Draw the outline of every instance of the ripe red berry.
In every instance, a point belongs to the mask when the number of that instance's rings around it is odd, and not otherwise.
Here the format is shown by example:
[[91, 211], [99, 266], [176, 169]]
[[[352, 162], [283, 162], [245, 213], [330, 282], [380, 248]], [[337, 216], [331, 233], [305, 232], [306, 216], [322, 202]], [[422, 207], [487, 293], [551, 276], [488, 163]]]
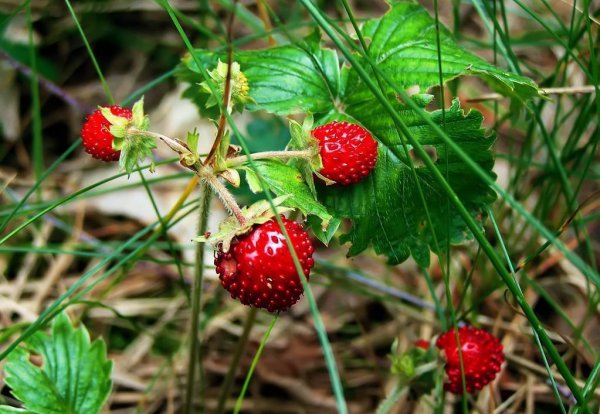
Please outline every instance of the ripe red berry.
[[[120, 155], [120, 151], [114, 150], [112, 146], [114, 138], [109, 129], [111, 125], [109, 121], [103, 115], [99, 109], [88, 116], [82, 128], [81, 133], [82, 140], [85, 151], [97, 159], [109, 162], [119, 160]], [[113, 105], [109, 107], [114, 115], [130, 119], [132, 118], [132, 111], [127, 108], [123, 108], [117, 105]]]
[[[461, 347], [466, 389], [469, 394], [480, 390], [489, 383], [494, 380], [504, 360], [503, 347], [499, 339], [486, 331], [470, 326], [463, 326], [458, 329]], [[462, 394], [463, 389], [462, 384], [460, 360], [454, 328], [440, 335], [435, 345], [444, 352], [446, 360], [445, 370], [449, 380], [444, 384], [446, 390], [456, 394]]]
[[367, 130], [358, 125], [345, 122], [338, 122], [334, 121], [316, 128], [312, 132], [313, 136], [319, 141], [320, 153], [323, 166], [319, 173], [340, 185], [347, 185], [361, 181], [364, 177], [368, 176], [375, 167], [377, 159], [377, 148], [378, 144]]
[[430, 347], [430, 342], [426, 340], [422, 339], [418, 339], [420, 340], [415, 341], [414, 345], [416, 346], [414, 347], [420, 348], [424, 350], [428, 350]]
[[[223, 287], [230, 292], [232, 298], [239, 298], [241, 303], [259, 308], [264, 308], [271, 312], [285, 311], [298, 301], [303, 292], [303, 287], [298, 275], [284, 236], [274, 218], [266, 223], [254, 226], [249, 233], [244, 234], [233, 241], [228, 252], [224, 253], [220, 247], [215, 260], [216, 269]], [[307, 233], [300, 224], [282, 217], [283, 222], [307, 279], [314, 264], [312, 257], [314, 249]]]

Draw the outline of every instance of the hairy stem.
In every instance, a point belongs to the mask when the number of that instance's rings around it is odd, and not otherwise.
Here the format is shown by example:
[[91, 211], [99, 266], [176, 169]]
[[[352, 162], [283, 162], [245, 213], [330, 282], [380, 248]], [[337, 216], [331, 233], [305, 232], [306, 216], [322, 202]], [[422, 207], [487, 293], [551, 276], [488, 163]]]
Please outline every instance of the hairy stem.
[[254, 160], [267, 159], [279, 159], [286, 160], [284, 159], [303, 158], [308, 159], [314, 156], [315, 154], [313, 150], [302, 150], [298, 151], [270, 151], [255, 153], [250, 156], [245, 155], [232, 158], [227, 160], [227, 166], [232, 167], [240, 165], [248, 162], [250, 157]]
[[247, 222], [241, 209], [233, 196], [225, 186], [214, 174], [210, 169], [199, 164], [197, 164], [197, 173], [212, 189], [219, 197], [229, 212], [235, 216], [240, 225], [243, 225]]
[[[237, 202], [233, 196], [221, 181], [215, 175], [212, 169], [207, 167], [199, 161], [192, 165], [186, 166], [196, 173], [199, 177], [207, 183], [210, 187], [219, 197], [225, 206], [236, 218], [241, 225], [245, 224], [246, 220]], [[140, 135], [151, 136], [164, 142], [170, 148], [181, 156], [187, 155], [191, 153], [190, 149], [181, 141], [155, 132], [147, 131], [142, 131], [132, 128], [128, 132], [132, 135]]]
[[[195, 268], [193, 287], [192, 290], [192, 303], [190, 329], [189, 358], [187, 370], [187, 381], [184, 414], [193, 414], [197, 367], [199, 366], [200, 352], [199, 324], [201, 309], [201, 299], [204, 268], [204, 243], [199, 242], [196, 247]], [[202, 203], [199, 212], [199, 220], [198, 233], [201, 235], [206, 232], [210, 208], [209, 207], [212, 194], [209, 187], [205, 183], [201, 183], [201, 191]]]

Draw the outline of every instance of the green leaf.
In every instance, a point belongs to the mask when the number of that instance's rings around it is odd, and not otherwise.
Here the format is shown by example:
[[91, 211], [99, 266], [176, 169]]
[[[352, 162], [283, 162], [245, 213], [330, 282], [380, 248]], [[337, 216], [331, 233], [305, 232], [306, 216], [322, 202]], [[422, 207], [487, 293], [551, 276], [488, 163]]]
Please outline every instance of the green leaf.
[[[327, 112], [333, 108], [333, 103], [339, 95], [339, 86], [340, 78], [338, 57], [334, 50], [319, 48], [319, 39], [314, 36], [299, 45], [286, 45], [269, 49], [250, 51], [235, 51], [233, 58], [240, 66], [249, 83], [249, 95], [255, 102], [247, 105], [248, 110], [264, 110], [281, 115], [310, 112]], [[188, 81], [201, 78], [200, 73], [192, 56], [187, 56], [183, 61], [179, 76]], [[208, 68], [216, 67], [219, 59], [226, 60], [225, 55], [204, 50], [196, 50], [193, 55]], [[197, 94], [198, 85], [192, 84], [185, 95], [194, 98], [199, 102], [203, 102]]]
[[6, 383], [12, 388], [12, 394], [20, 400], [29, 412], [40, 414], [93, 414], [98, 413], [108, 397], [112, 385], [111, 378], [112, 362], [107, 359], [105, 343], [101, 340], [91, 342], [87, 330], [82, 326], [77, 329], [73, 328], [67, 316], [63, 313], [56, 317], [52, 325], [51, 336], [40, 331], [30, 338], [28, 345], [35, 353], [41, 355], [43, 362], [41, 368], [31, 363], [29, 352], [22, 348], [16, 348], [9, 356], [5, 365]]
[[[334, 215], [350, 218], [353, 223], [351, 231], [342, 237], [341, 242], [351, 241], [350, 256], [357, 255], [371, 244], [377, 253], [386, 255], [391, 263], [400, 263], [412, 255], [419, 264], [425, 266], [429, 263], [430, 248], [435, 251], [431, 231], [415, 181], [406, 158], [413, 154], [405, 154], [391, 118], [381, 116], [383, 108], [372, 104], [353, 115], [379, 139], [395, 147], [396, 153], [404, 154], [405, 158], [401, 160], [386, 145], [379, 145], [378, 159], [375, 170], [364, 180], [353, 186], [321, 186], [319, 190], [320, 199]], [[399, 107], [401, 115], [415, 138], [437, 156], [436, 166], [446, 175], [446, 161], [448, 165], [448, 181], [462, 201], [475, 217], [481, 218], [485, 206], [495, 200], [495, 193], [462, 162], [456, 154], [448, 150], [437, 135], [413, 110]], [[428, 168], [417, 164], [416, 171], [433, 224], [439, 245], [443, 249], [448, 241], [454, 245], [473, 238], [458, 213], [448, 206], [445, 192], [434, 180]], [[446, 125], [445, 132], [491, 175], [494, 162], [490, 147], [494, 141], [494, 136], [486, 136], [481, 126], [482, 114], [474, 109], [465, 115], [456, 99], [445, 113]], [[442, 124], [442, 110], [429, 113], [430, 118], [437, 124]]]
[[[431, 87], [439, 85], [439, 71], [435, 21], [424, 7], [417, 3], [402, 1], [393, 3], [391, 9], [381, 18], [367, 21], [362, 28], [362, 35], [369, 40], [368, 51], [371, 59], [377, 63], [377, 67], [394, 81], [398, 88], [419, 87], [422, 93], [427, 92]], [[470, 75], [479, 76], [498, 92], [523, 101], [540, 94], [540, 90], [534, 82], [528, 78], [503, 71], [459, 46], [445, 27], [440, 26], [440, 39], [442, 63], [442, 77], [445, 82], [460, 76]], [[347, 82], [347, 94], [343, 100], [350, 105], [374, 99], [354, 70], [350, 69]], [[362, 58], [361, 63], [369, 72], [373, 72], [368, 63]]]
[[[332, 217], [324, 206], [318, 201], [315, 198], [303, 179], [301, 172], [292, 166], [283, 163], [277, 160], [258, 160], [254, 162], [256, 169], [267, 185], [269, 189], [278, 196], [289, 196], [281, 205], [299, 209], [305, 216], [312, 215], [316, 216], [323, 220], [321, 224], [323, 228], [327, 227]], [[247, 179], [251, 189], [259, 191], [261, 190], [260, 184], [253, 170], [246, 167]]]

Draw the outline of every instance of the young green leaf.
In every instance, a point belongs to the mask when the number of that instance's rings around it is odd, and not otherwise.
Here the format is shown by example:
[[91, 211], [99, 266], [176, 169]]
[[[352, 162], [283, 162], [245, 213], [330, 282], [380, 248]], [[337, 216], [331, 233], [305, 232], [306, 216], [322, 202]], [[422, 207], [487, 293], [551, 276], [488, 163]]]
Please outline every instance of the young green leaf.
[[30, 352], [18, 347], [9, 355], [5, 367], [6, 382], [11, 388], [12, 394], [22, 402], [27, 411], [12, 411], [5, 407], [0, 408], [0, 413], [20, 412], [42, 414], [93, 414], [98, 413], [108, 397], [112, 385], [111, 378], [112, 362], [107, 359], [105, 343], [101, 340], [90, 341], [89, 332], [82, 326], [75, 330], [65, 313], [57, 316], [53, 322], [50, 335], [40, 332], [31, 337], [27, 344], [29, 349], [42, 357], [42, 366], [39, 367], [30, 362]]

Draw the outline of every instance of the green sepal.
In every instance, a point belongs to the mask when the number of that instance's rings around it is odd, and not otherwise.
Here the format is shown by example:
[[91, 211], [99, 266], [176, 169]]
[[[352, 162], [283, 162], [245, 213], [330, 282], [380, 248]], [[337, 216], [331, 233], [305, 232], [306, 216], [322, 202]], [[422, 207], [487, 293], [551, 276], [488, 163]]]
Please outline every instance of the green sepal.
[[314, 182], [315, 175], [327, 185], [335, 184], [335, 182], [321, 175], [319, 172], [323, 167], [318, 140], [312, 135], [312, 131], [314, 123], [313, 115], [309, 113], [306, 117], [302, 125], [291, 119], [289, 125], [291, 138], [287, 148], [291, 150], [305, 150], [309, 149], [313, 151], [314, 155], [309, 159], [294, 159], [289, 161], [289, 164], [295, 167], [301, 172], [303, 177], [314, 196], [316, 198], [317, 194]]
[[395, 345], [392, 348], [392, 355], [389, 355], [391, 362], [390, 372], [398, 376], [400, 382], [410, 387], [412, 396], [418, 396], [429, 393], [435, 387], [435, 378], [443, 374], [439, 372], [440, 368], [435, 351], [435, 347], [431, 347], [427, 350], [416, 346], [399, 355], [395, 353], [397, 352]]
[[[230, 104], [234, 111], [242, 112], [245, 105], [255, 103], [254, 99], [249, 96], [249, 90], [248, 81], [245, 75], [240, 69], [240, 64], [237, 62], [232, 62], [231, 66], [230, 85]], [[216, 68], [208, 72], [219, 95], [215, 96], [207, 81], [201, 82], [199, 85], [202, 91], [211, 94], [205, 103], [206, 108], [210, 108], [218, 104], [217, 99], [223, 99], [229, 65], [222, 62], [219, 58]]]
[[[121, 151], [119, 162], [120, 169], [126, 171], [129, 175], [136, 166], [147, 158], [152, 158], [152, 150], [157, 147], [156, 142], [154, 137], [147, 135], [140, 134], [140, 132], [147, 131], [150, 123], [148, 116], [144, 114], [144, 96], [134, 103], [132, 110], [132, 120], [114, 115], [109, 108], [101, 108], [102, 113], [111, 124], [110, 131], [114, 137], [112, 145], [113, 149]], [[154, 162], [152, 161], [149, 171], [154, 172]]]
[[215, 170], [217, 171], [228, 170], [227, 165], [226, 158], [228, 154], [230, 145], [230, 135], [228, 130], [223, 135], [216, 152], [215, 157]]
[[197, 152], [198, 145], [200, 137], [198, 132], [197, 129], [192, 130], [194, 131], [188, 132], [187, 131], [187, 136], [186, 141], [189, 149], [193, 152]]
[[[254, 225], [266, 223], [274, 217], [274, 213], [268, 200], [261, 200], [249, 206], [242, 208], [242, 213], [246, 221], [242, 226], [235, 217], [231, 216], [220, 223], [218, 232], [208, 235], [200, 236], [194, 240], [198, 242], [208, 242], [216, 246], [221, 244], [223, 252], [228, 252], [231, 246], [231, 243], [234, 238], [249, 232]], [[289, 196], [282, 196], [273, 199], [273, 204], [277, 209], [277, 213], [282, 214], [293, 209], [281, 206]]]
[[187, 166], [191, 166], [197, 163], [200, 158], [197, 152], [197, 150], [199, 139], [199, 134], [195, 128], [192, 132], [188, 132], [186, 140], [187, 148], [191, 151], [185, 155], [181, 155], [181, 162]]
[[133, 126], [139, 130], [143, 130], [144, 131], [148, 130], [150, 121], [148, 116], [144, 114], [144, 107], [143, 109], [144, 101], [143, 95], [139, 100], [135, 102], [132, 108], [132, 118], [131, 122]]
[[[152, 159], [153, 151], [157, 146], [155, 139], [152, 137], [141, 135], [132, 135], [123, 140], [121, 144], [121, 153], [119, 161], [119, 168], [125, 171], [129, 174], [135, 169], [137, 165], [143, 162], [147, 157]], [[151, 167], [151, 171], [153, 171], [154, 167]]]

